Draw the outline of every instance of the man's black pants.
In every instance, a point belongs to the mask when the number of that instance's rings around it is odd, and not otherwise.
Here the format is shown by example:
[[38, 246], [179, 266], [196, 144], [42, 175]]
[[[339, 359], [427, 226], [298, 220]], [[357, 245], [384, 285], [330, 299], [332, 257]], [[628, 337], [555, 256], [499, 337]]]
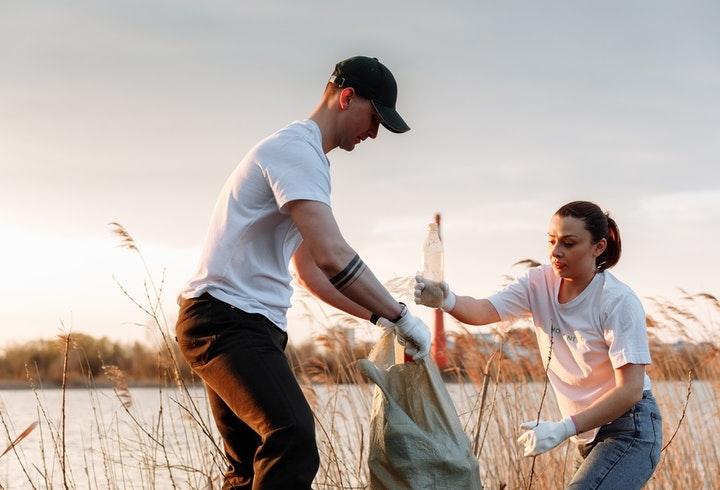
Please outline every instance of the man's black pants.
[[229, 463], [223, 488], [308, 489], [319, 467], [319, 460], [312, 412], [297, 382], [284, 354], [288, 335], [262, 315], [248, 313], [227, 304], [206, 293], [199, 297], [182, 301], [176, 331], [181, 352], [196, 373], [204, 380], [212, 413], [222, 438]]

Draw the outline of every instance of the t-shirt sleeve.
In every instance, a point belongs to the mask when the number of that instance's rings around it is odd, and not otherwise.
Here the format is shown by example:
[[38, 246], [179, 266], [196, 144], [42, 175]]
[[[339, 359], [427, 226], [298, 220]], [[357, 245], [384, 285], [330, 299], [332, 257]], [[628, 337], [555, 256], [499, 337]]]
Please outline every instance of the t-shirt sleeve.
[[530, 276], [531, 270], [526, 273], [500, 291], [489, 297], [488, 299], [495, 308], [499, 315], [502, 321], [511, 321], [518, 318], [530, 315]]
[[627, 293], [606, 305], [603, 324], [603, 332], [605, 340], [609, 348], [608, 352], [613, 368], [618, 368], [626, 364], [651, 364], [651, 359], [649, 349], [645, 316], [644, 310], [638, 298], [633, 293]]
[[287, 213], [286, 205], [291, 201], [300, 200], [307, 200], [318, 201], [330, 206], [330, 177], [327, 163], [317, 154], [316, 150], [306, 143], [299, 140], [290, 142], [279, 148], [264, 152], [259, 162], [263, 174], [272, 190], [279, 212]]

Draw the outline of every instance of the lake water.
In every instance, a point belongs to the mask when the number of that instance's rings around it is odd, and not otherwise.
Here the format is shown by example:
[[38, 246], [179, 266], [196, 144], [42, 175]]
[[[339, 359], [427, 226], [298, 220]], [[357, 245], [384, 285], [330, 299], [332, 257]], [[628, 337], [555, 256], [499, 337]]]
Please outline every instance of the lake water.
[[[132, 405], [127, 411], [113, 389], [72, 390], [66, 391], [64, 448], [67, 462], [66, 480], [71, 488], [217, 488], [223, 462], [215, 446], [220, 443], [206, 407], [203, 389], [197, 387], [190, 389], [191, 399], [186, 398], [178, 389], [130, 388]], [[0, 449], [7, 447], [9, 441], [35, 421], [41, 421], [35, 430], [12, 451], [0, 458], [0, 484], [4, 488], [63, 488], [61, 421], [61, 390], [28, 390], [0, 390], [0, 411], [2, 418]], [[366, 458], [368, 417], [372, 399], [372, 388], [368, 385], [315, 386], [305, 390], [318, 418], [318, 436], [323, 466], [316, 482], [320, 488], [362, 485], [367, 482]], [[515, 443], [506, 441], [521, 417], [534, 418], [541, 394], [541, 384], [493, 386], [492, 402], [486, 409], [486, 421], [491, 420], [487, 446], [480, 459], [489, 458]], [[704, 465], [703, 451], [718, 451], [717, 445], [703, 436], [708, 429], [716, 430], [717, 421], [710, 426], [697, 425], [700, 420], [717, 419], [718, 401], [710, 383], [695, 382], [685, 425], [677, 437], [698, 444], [696, 461], [684, 461], [688, 465]], [[662, 408], [666, 426], [666, 439], [680, 415], [685, 398], [686, 382], [657, 383], [654, 390]], [[478, 393], [475, 386], [469, 383], [447, 385], [467, 431], [472, 436], [476, 422]], [[483, 481], [490, 482], [507, 477], [492, 472], [498, 470], [485, 464]], [[544, 417], [556, 417], [554, 401], [550, 400], [544, 408]]]

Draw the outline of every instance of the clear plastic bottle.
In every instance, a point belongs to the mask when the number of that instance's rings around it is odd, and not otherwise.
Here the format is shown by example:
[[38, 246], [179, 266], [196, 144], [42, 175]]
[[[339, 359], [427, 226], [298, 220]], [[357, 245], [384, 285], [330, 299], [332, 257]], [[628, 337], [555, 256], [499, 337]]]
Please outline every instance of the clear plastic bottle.
[[428, 233], [423, 246], [423, 267], [422, 276], [428, 279], [439, 282], [444, 281], [444, 255], [442, 242], [439, 235], [438, 223], [430, 223], [428, 226]]

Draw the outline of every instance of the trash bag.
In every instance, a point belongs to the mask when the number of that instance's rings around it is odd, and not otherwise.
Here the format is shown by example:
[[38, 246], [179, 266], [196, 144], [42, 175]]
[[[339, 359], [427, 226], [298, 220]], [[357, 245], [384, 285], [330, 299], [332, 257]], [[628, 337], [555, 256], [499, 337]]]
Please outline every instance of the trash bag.
[[469, 439], [463, 430], [455, 408], [435, 363], [428, 357], [422, 360], [403, 364], [396, 364], [395, 334], [390, 331], [384, 334], [367, 359], [359, 361], [360, 370], [377, 385], [372, 405], [368, 463], [370, 468], [370, 489], [453, 489], [482, 489], [478, 462], [471, 450]]

